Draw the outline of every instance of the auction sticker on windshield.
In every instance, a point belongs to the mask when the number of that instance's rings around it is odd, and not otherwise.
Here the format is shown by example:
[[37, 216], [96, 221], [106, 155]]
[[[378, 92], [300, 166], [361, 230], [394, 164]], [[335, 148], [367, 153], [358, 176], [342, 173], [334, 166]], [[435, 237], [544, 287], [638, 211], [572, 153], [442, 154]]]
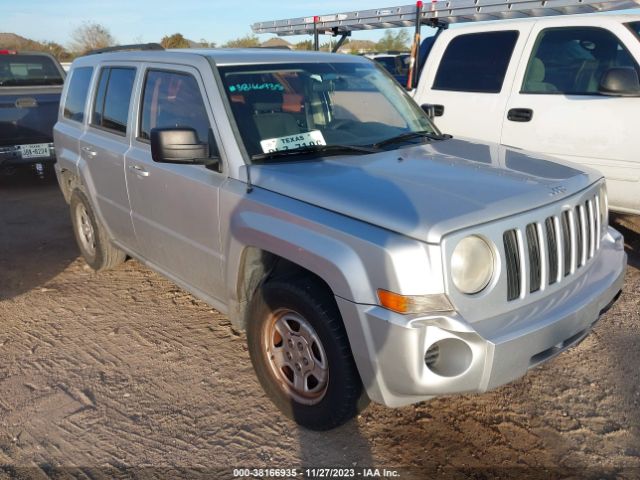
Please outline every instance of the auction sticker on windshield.
[[325, 139], [319, 129], [311, 131], [283, 137], [262, 140], [260, 143], [263, 151], [263, 153], [271, 153], [277, 151], [290, 150], [312, 146], [322, 146], [326, 145]]

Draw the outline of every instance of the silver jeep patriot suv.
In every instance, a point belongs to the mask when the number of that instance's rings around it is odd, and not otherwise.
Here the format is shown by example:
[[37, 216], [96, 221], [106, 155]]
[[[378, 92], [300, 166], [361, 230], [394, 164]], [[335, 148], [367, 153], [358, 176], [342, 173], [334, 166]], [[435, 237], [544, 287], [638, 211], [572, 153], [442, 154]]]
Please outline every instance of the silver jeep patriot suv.
[[388, 73], [368, 59], [345, 55], [273, 50], [141, 50], [92, 53], [76, 60], [66, 81], [55, 131], [58, 180], [70, 208], [75, 233], [82, 255], [95, 271], [113, 267], [132, 256], [229, 316], [235, 326], [246, 329], [251, 360], [265, 392], [284, 413], [310, 429], [330, 429], [350, 419], [370, 400], [390, 406], [400, 406], [446, 394], [486, 391], [520, 377], [530, 369], [581, 341], [621, 291], [626, 262], [621, 235], [609, 227], [605, 184], [600, 173], [493, 144], [466, 141], [442, 134]]

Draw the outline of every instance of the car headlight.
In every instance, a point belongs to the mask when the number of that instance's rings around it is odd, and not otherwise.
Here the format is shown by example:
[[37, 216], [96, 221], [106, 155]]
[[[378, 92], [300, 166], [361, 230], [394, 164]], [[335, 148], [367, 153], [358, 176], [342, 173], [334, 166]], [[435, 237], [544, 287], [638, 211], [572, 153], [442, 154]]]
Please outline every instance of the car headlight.
[[609, 220], [608, 209], [608, 200], [606, 183], [603, 182], [599, 190], [599, 196], [598, 200], [600, 212], [601, 227], [603, 233], [607, 231], [608, 224]]
[[452, 280], [457, 289], [466, 294], [473, 294], [478, 293], [488, 286], [493, 276], [494, 272], [494, 257], [491, 246], [485, 240], [478, 236], [473, 235], [465, 238], [459, 242], [453, 252], [451, 260], [451, 270]]

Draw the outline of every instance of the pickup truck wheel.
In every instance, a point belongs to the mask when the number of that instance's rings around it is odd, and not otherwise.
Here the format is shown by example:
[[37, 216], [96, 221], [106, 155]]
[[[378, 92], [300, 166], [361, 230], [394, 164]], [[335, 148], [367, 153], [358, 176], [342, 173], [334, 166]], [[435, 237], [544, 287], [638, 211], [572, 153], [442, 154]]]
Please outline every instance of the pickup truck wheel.
[[315, 430], [326, 430], [339, 426], [353, 417], [368, 403], [350, 348], [346, 333], [335, 300], [322, 284], [307, 278], [298, 278], [288, 281], [275, 280], [265, 283], [252, 299], [247, 335], [250, 355], [258, 377], [266, 393], [282, 412], [304, 427]]
[[111, 244], [104, 228], [97, 219], [89, 202], [85, 194], [79, 190], [75, 189], [72, 193], [70, 200], [70, 206], [71, 216], [75, 237], [81, 253], [88, 265], [94, 270], [99, 271], [112, 268], [123, 262], [126, 258], [126, 254]]

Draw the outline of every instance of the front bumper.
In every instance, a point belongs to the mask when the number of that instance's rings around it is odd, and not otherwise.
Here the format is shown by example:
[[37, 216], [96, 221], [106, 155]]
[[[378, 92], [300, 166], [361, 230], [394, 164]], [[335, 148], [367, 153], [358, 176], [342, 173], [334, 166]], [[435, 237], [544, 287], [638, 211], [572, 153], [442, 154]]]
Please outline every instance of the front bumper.
[[45, 156], [28, 158], [23, 158], [20, 145], [6, 146], [0, 146], [0, 167], [13, 166], [30, 165], [40, 163], [44, 164], [47, 163], [54, 163], [56, 159], [55, 147], [53, 142], [40, 142], [37, 144], [47, 144], [49, 151], [49, 155]]
[[[374, 401], [392, 407], [400, 406], [447, 394], [487, 391], [521, 377], [530, 369], [577, 344], [586, 337], [602, 314], [617, 298], [623, 285], [626, 262], [622, 236], [610, 227], [598, 253], [583, 273], [557, 292], [543, 297], [538, 301], [513, 310], [507, 314], [470, 323], [456, 313], [430, 316], [402, 316], [378, 306], [356, 304], [340, 298], [337, 301], [343, 317], [356, 363], [369, 397]], [[425, 353], [437, 342], [441, 346], [439, 354], [442, 365], [425, 363]]]

